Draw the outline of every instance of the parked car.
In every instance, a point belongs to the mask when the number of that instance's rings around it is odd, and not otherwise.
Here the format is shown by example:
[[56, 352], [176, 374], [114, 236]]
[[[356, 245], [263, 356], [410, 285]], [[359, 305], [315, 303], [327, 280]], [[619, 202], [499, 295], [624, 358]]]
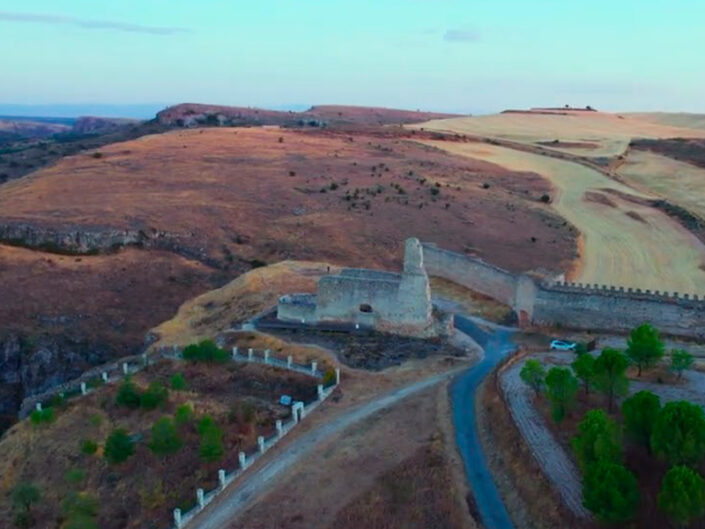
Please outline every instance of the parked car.
[[284, 406], [290, 406], [292, 403], [292, 397], [288, 395], [282, 395], [279, 400], [279, 403]]
[[558, 340], [553, 340], [550, 345], [550, 350], [571, 351], [575, 351], [578, 343], [568, 341]]

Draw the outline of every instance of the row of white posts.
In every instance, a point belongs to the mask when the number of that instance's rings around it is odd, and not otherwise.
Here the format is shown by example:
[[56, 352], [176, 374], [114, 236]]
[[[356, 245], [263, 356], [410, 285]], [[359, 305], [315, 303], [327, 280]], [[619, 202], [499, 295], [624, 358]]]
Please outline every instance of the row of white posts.
[[[340, 382], [340, 368], [335, 368], [335, 385], [325, 389], [322, 384], [317, 384], [317, 401], [311, 403], [307, 406], [301, 401], [294, 402], [291, 406], [292, 421], [288, 424], [283, 424], [281, 420], [276, 420], [276, 436], [268, 441], [262, 436], [257, 437], [257, 452], [249, 457], [243, 450], [238, 453], [239, 468], [229, 476], [223, 468], [218, 471], [219, 488], [206, 494], [202, 488], [198, 488], [196, 492], [197, 506], [188, 513], [182, 513], [181, 509], [177, 508], [173, 510], [174, 525], [176, 529], [180, 529], [208, 504], [216, 496], [221, 492], [240, 474], [253, 464], [255, 460], [273, 446], [298, 424], [303, 418], [328, 397]], [[301, 372], [301, 367], [293, 363], [291, 355], [287, 360], [287, 368]], [[247, 362], [259, 361], [255, 358], [253, 349], [248, 349], [247, 356]], [[317, 377], [317, 362], [312, 362], [309, 374]], [[243, 358], [238, 356], [238, 347], [233, 347], [233, 359], [239, 361]], [[264, 363], [270, 363], [270, 350], [265, 350], [264, 355]]]

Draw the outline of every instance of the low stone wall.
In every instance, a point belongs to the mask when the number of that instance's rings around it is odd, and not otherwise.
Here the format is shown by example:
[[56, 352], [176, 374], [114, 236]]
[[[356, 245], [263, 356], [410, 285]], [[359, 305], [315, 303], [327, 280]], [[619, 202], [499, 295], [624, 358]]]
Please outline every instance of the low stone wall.
[[429, 275], [446, 279], [467, 287], [474, 291], [481, 293], [512, 307], [515, 302], [515, 294], [517, 287], [517, 277], [511, 273], [479, 259], [473, 259], [458, 253], [442, 249], [431, 243], [423, 243], [424, 265]]

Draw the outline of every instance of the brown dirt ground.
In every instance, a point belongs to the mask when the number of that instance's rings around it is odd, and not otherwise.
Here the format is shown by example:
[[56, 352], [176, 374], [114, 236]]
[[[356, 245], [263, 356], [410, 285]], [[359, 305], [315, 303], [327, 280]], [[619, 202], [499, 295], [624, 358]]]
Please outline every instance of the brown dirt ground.
[[[176, 372], [183, 372], [189, 384], [188, 391], [171, 391], [166, 408], [149, 411], [123, 409], [113, 402], [119, 385], [110, 385], [85, 397], [69, 402], [67, 409], [59, 409], [55, 423], [37, 428], [28, 421], [19, 423], [5, 435], [0, 443], [0, 527], [11, 527], [11, 504], [8, 492], [18, 481], [30, 481], [42, 490], [42, 503], [36, 510], [37, 527], [48, 527], [60, 514], [60, 503], [70, 488], [64, 477], [69, 469], [85, 470], [85, 479], [75, 488], [79, 491], [88, 491], [99, 498], [100, 508], [99, 526], [104, 529], [118, 529], [138, 527], [167, 527], [171, 520], [173, 506], [181, 503], [186, 507], [195, 501], [193, 491], [199, 486], [216, 487], [218, 468], [236, 468], [238, 450], [254, 450], [257, 435], [273, 435], [275, 419], [288, 417], [288, 410], [272, 403], [283, 393], [308, 401], [315, 399], [315, 382], [310, 377], [255, 365], [235, 364], [206, 366], [163, 362], [137, 374], [133, 379], [142, 389], [155, 379], [167, 384], [169, 377]], [[156, 456], [147, 447], [151, 425], [162, 416], [171, 415], [181, 403], [191, 403], [196, 419], [209, 413], [224, 430], [225, 457], [218, 463], [201, 463], [198, 456], [199, 437], [194, 422], [179, 429], [184, 446], [173, 456]], [[122, 464], [109, 467], [101, 456], [102, 448], [94, 456], [82, 455], [79, 449], [81, 439], [94, 439], [101, 447], [110, 431], [118, 427], [125, 428], [132, 434], [142, 434], [142, 441], [138, 442], [135, 455]], [[244, 409], [249, 404], [255, 414], [247, 420]], [[99, 425], [89, 420], [93, 415], [99, 418]]]
[[[448, 419], [447, 413], [439, 415], [438, 399], [447, 399], [446, 388], [437, 388], [409, 398], [394, 407], [379, 413], [320, 447], [315, 455], [306, 459], [285, 479], [276, 484], [268, 494], [260, 499], [237, 520], [230, 525], [230, 529], [284, 528], [289, 529], [303, 528], [312, 529], [367, 527], [378, 529], [409, 528], [475, 528], [463, 496], [466, 492], [465, 483], [458, 483], [452, 465], [458, 464], [448, 452], [448, 440], [440, 422]], [[350, 472], [361, 465], [365, 472]]]

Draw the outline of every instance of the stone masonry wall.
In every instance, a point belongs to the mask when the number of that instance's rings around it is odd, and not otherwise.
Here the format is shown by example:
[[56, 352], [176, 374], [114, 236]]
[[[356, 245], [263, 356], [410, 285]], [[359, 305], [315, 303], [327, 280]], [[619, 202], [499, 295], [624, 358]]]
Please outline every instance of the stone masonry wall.
[[461, 254], [442, 249], [433, 244], [423, 243], [424, 265], [429, 275], [440, 277], [455, 282], [499, 301], [507, 305], [514, 306], [518, 278], [509, 272], [478, 259], [471, 259]]

